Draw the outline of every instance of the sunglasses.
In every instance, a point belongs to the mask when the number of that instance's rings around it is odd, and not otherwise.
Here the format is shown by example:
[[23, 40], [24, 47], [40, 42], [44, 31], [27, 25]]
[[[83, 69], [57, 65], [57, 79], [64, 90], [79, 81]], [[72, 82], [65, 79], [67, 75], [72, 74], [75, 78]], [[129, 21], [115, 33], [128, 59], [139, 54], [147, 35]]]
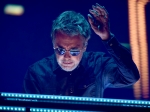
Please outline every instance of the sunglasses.
[[65, 51], [69, 51], [72, 56], [76, 56], [79, 55], [81, 50], [77, 49], [66, 50], [62, 48], [54, 48], [54, 51], [59, 55], [63, 55], [67, 52]]

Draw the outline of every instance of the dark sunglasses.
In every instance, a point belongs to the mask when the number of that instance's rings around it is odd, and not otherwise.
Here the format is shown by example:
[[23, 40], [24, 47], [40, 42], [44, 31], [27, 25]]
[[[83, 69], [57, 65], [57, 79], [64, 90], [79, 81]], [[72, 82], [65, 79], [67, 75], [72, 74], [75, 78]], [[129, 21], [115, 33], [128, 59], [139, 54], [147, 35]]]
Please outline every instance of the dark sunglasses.
[[69, 51], [72, 56], [76, 56], [79, 55], [81, 50], [77, 49], [74, 49], [66, 50], [62, 48], [54, 48], [54, 50], [57, 54], [62, 55], [63, 55], [67, 52], [65, 51]]

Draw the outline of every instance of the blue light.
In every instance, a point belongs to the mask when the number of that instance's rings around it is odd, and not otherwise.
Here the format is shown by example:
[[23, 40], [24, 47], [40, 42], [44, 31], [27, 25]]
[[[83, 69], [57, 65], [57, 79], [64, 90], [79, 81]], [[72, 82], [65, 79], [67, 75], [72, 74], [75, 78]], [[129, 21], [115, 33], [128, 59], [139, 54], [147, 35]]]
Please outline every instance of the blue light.
[[98, 97], [97, 100], [98, 101], [99, 101]]
[[38, 108], [30, 108], [30, 112], [88, 112], [90, 111], [86, 111], [76, 110], [71, 110], [57, 109], [52, 109]]
[[144, 101], [140, 100], [142, 101], [136, 100], [129, 100], [115, 99], [101, 98], [97, 98], [83, 97], [79, 97], [67, 96], [63, 96], [49, 95], [45, 95], [29, 94], [22, 94], [16, 93], [18, 94], [14, 93], [1, 93], [1, 97], [7, 97], [11, 98], [11, 97], [15, 98], [13, 97], [17, 98], [15, 97], [20, 98], [33, 98], [44, 99], [42, 98], [46, 99], [61, 100], [68, 100], [75, 101], [73, 100], [78, 101], [86, 101], [95, 102], [99, 102], [114, 103], [120, 103], [125, 104], [123, 103], [130, 104], [137, 104], [146, 105], [146, 106], [150, 105], [150, 101]]
[[0, 110], [7, 111], [25, 111], [25, 107], [21, 107], [9, 106], [0, 106]]
[[75, 100], [78, 100], [78, 97], [76, 97]]

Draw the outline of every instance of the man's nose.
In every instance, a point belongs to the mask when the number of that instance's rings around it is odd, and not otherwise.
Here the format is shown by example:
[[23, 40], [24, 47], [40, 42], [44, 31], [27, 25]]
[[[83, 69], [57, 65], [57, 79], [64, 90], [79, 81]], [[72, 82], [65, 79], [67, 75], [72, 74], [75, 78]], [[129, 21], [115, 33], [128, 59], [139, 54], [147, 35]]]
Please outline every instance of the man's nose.
[[70, 51], [66, 51], [64, 55], [65, 58], [70, 58], [71, 56]]

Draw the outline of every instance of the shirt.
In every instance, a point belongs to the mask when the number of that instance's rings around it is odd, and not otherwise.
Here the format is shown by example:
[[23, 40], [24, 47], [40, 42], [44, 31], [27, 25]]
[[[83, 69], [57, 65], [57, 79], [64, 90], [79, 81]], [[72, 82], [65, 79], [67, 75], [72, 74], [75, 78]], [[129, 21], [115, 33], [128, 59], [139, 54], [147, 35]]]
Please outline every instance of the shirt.
[[140, 76], [137, 68], [134, 62], [133, 62], [131, 54], [128, 49], [121, 45], [115, 37], [114, 37], [107, 41], [103, 41], [104, 44], [110, 56], [107, 56], [106, 53], [100, 52], [84, 52], [83, 56], [77, 68], [71, 72], [67, 72], [61, 69], [58, 64], [56, 58], [55, 54], [54, 54], [39, 61], [29, 66], [24, 79], [24, 91], [25, 93], [36, 94], [59, 95], [75, 96], [92, 97], [103, 97], [103, 93], [106, 88], [109, 87], [123, 87], [128, 86], [133, 84], [138, 80]]

